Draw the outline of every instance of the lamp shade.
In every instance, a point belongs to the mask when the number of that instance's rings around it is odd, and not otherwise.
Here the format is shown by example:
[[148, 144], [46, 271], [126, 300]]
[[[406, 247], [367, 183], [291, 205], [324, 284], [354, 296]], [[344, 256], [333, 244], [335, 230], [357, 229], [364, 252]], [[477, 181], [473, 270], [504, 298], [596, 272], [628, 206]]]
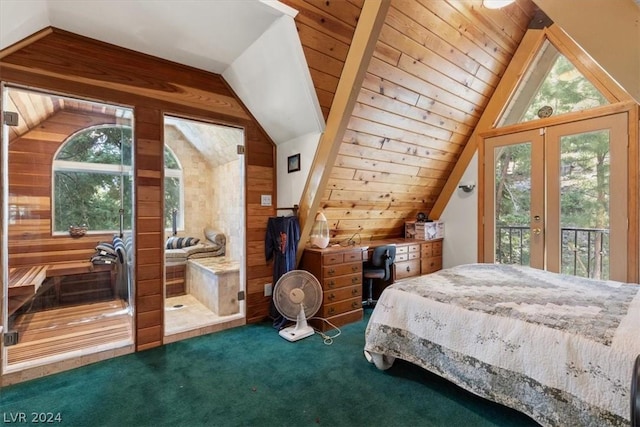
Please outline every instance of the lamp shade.
[[490, 9], [498, 9], [506, 6], [514, 2], [516, 0], [483, 0], [483, 6]]
[[319, 212], [316, 216], [310, 235], [310, 242], [312, 246], [320, 248], [327, 248], [329, 241], [329, 233], [328, 226], [326, 218], [322, 212]]

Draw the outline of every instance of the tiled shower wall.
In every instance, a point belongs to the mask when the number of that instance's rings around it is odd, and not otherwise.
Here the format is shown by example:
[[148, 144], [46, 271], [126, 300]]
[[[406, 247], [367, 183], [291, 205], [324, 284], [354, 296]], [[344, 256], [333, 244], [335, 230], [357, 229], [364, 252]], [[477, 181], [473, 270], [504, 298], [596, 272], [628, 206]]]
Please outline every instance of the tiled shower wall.
[[[174, 127], [165, 127], [165, 141], [179, 159], [183, 169], [185, 212], [185, 228], [177, 233], [182, 237], [197, 237], [201, 239], [205, 239], [203, 231], [206, 226], [220, 231], [225, 234], [227, 241], [226, 245], [227, 255], [236, 260], [240, 260], [244, 243], [244, 199], [243, 158], [239, 156], [236, 160], [219, 166], [212, 166]], [[167, 238], [172, 233], [167, 232]]]
[[234, 260], [240, 260], [244, 243], [244, 180], [242, 179], [243, 159], [239, 157], [237, 160], [228, 163], [217, 167], [212, 170], [212, 180], [216, 185], [213, 190], [213, 218], [211, 223], [213, 227], [223, 232], [227, 238], [227, 256]]
[[[215, 182], [211, 180], [211, 174], [212, 166], [181, 134], [172, 127], [165, 127], [165, 142], [173, 151], [179, 160], [183, 169], [184, 201], [185, 208], [184, 217], [185, 229], [177, 231], [180, 237], [195, 237], [205, 239], [203, 231], [205, 227], [210, 226], [213, 219], [214, 203], [213, 197]], [[167, 236], [172, 235], [169, 230]]]

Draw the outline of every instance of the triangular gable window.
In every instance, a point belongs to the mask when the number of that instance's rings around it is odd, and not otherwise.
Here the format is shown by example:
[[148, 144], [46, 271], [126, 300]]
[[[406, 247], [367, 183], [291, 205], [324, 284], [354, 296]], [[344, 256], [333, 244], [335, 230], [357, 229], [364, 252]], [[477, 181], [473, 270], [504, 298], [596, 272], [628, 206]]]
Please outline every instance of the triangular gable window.
[[580, 111], [609, 104], [607, 100], [597, 88], [562, 54], [547, 39], [521, 82], [501, 119], [499, 126], [515, 124], [571, 112]]

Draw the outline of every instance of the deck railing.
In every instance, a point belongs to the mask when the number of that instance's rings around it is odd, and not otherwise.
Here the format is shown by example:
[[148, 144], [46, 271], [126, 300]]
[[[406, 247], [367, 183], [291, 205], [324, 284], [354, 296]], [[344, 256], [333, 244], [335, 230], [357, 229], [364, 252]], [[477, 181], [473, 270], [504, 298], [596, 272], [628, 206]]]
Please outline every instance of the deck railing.
[[[561, 229], [561, 273], [600, 279], [607, 279], [609, 275], [609, 229], [565, 227]], [[496, 253], [496, 261], [505, 264], [511, 264], [530, 265], [530, 246], [531, 231], [529, 226], [513, 226], [497, 226]]]

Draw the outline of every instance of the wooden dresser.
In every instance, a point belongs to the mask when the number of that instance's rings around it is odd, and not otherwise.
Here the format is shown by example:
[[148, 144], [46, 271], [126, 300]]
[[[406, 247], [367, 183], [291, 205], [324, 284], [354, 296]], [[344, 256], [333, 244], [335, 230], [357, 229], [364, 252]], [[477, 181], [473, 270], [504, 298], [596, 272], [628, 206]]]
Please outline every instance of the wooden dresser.
[[[345, 247], [329, 247], [325, 249], [305, 248], [299, 268], [309, 271], [320, 281], [323, 289], [323, 301], [321, 307], [315, 316], [325, 318], [336, 327], [363, 319], [362, 301], [363, 297], [363, 286], [362, 265], [368, 258], [375, 247], [390, 244], [396, 245], [396, 256], [392, 280], [386, 283], [376, 283], [374, 294], [376, 298], [386, 286], [394, 281], [437, 271], [442, 268], [442, 239], [428, 241], [398, 238], [372, 241], [362, 245]], [[325, 331], [331, 328], [324, 322], [313, 320], [309, 322], [316, 328]]]
[[[329, 247], [325, 249], [306, 248], [301, 259], [300, 268], [310, 272], [320, 281], [323, 289], [323, 301], [321, 307], [315, 316], [324, 318], [337, 327], [363, 319], [362, 300], [362, 272], [363, 252], [368, 248], [359, 246], [351, 246], [349, 247]], [[310, 322], [315, 328], [325, 331], [332, 328], [325, 322], [311, 320]]]
[[442, 239], [437, 240], [425, 241], [399, 241], [395, 243], [397, 247], [396, 252], [396, 259], [394, 264], [395, 272], [394, 280], [398, 280], [402, 279], [431, 273], [442, 269]]

